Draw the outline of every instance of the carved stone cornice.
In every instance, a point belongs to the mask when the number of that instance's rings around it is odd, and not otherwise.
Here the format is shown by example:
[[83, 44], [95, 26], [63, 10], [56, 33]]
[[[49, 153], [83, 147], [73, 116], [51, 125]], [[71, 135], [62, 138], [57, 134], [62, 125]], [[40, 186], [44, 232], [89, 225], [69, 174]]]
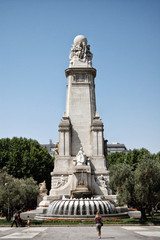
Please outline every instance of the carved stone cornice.
[[91, 130], [94, 131], [103, 131], [103, 124], [102, 120], [98, 117], [94, 117], [91, 127]]
[[71, 127], [71, 125], [70, 121], [68, 117], [63, 117], [63, 118], [60, 123], [59, 126], [59, 131], [69, 131]]
[[69, 68], [65, 70], [66, 77], [69, 77], [67, 76], [72, 75], [76, 73], [88, 73], [92, 74], [95, 79], [96, 75], [96, 69], [94, 68], [78, 68], [74, 67], [76, 68]]

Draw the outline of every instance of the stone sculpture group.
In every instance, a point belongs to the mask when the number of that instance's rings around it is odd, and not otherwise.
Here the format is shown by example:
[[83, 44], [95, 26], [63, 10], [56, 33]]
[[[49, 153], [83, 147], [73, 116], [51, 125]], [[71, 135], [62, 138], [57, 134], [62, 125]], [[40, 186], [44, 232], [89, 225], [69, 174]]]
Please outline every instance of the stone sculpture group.
[[90, 45], [87, 45], [87, 39], [83, 37], [79, 36], [77, 36], [74, 40], [74, 44], [72, 46], [71, 51], [73, 52], [71, 52], [69, 57], [70, 61], [70, 68], [74, 63], [74, 61], [79, 61], [85, 63], [83, 62], [88, 62], [89, 66], [92, 66], [92, 59], [93, 55], [90, 50]]

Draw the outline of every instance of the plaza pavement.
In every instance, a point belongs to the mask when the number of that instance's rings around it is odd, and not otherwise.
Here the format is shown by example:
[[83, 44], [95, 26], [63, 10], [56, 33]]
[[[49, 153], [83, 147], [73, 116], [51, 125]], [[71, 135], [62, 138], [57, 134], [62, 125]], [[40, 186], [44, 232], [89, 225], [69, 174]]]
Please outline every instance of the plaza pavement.
[[[91, 226], [83, 227], [85, 226], [64, 227], [61, 226], [57, 227], [32, 227], [26, 228], [28, 227], [22, 228], [0, 227], [0, 239], [8, 240], [10, 239], [21, 240], [26, 239], [31, 240], [29, 239], [38, 240], [74, 240], [89, 240], [98, 239], [96, 231], [95, 226], [89, 227]], [[160, 239], [160, 226], [103, 226], [102, 231], [102, 239], [111, 240], [141, 240], [145, 239], [152, 240], [156, 240]]]

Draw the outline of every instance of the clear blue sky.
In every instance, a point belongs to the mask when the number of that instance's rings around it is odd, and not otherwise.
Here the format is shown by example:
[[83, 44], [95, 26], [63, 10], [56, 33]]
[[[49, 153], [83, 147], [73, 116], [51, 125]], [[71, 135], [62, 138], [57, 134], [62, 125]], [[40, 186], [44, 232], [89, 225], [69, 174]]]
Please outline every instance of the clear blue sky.
[[0, 0], [0, 138], [19, 136], [35, 139], [42, 143], [47, 143], [50, 138], [54, 142], [58, 142], [58, 125], [65, 109], [67, 83], [64, 70], [69, 67], [69, 52], [75, 36], [81, 34], [86, 36], [90, 45], [93, 56], [93, 67], [97, 69], [96, 86], [96, 93], [97, 109], [104, 124], [104, 136], [110, 142], [117, 142], [124, 143], [128, 149], [145, 147], [153, 153], [160, 151], [160, 0], [83, 0], [79, 1], [73, 0]]

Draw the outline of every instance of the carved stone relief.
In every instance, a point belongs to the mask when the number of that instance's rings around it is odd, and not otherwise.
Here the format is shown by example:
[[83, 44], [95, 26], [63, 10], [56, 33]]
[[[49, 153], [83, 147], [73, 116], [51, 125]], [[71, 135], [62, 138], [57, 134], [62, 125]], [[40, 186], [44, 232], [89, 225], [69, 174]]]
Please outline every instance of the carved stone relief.
[[53, 188], [58, 188], [65, 185], [67, 183], [68, 179], [68, 177], [64, 177], [62, 174], [60, 177], [55, 177], [52, 183], [53, 185], [52, 189]]
[[89, 74], [83, 73], [78, 73], [73, 75], [72, 83], [91, 83], [91, 78]]
[[108, 188], [108, 177], [101, 175], [96, 178], [96, 182], [99, 186], [103, 187]]

